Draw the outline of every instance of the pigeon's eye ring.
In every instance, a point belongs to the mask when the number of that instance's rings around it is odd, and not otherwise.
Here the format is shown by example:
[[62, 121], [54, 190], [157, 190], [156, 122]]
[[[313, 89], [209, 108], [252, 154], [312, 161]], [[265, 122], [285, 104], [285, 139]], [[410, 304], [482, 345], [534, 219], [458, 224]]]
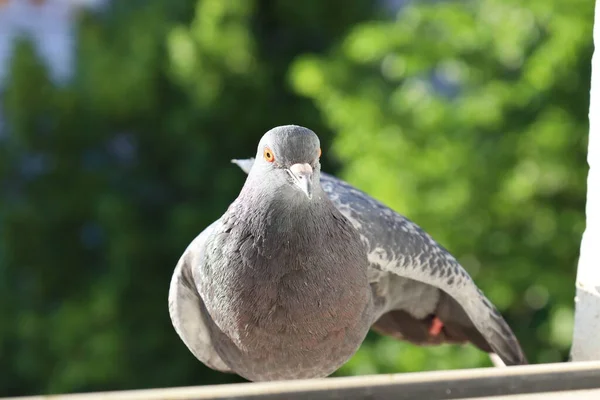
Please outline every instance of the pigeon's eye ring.
[[271, 163], [275, 161], [275, 157], [273, 152], [272, 151], [269, 147], [265, 147], [263, 154], [264, 159], [268, 162]]

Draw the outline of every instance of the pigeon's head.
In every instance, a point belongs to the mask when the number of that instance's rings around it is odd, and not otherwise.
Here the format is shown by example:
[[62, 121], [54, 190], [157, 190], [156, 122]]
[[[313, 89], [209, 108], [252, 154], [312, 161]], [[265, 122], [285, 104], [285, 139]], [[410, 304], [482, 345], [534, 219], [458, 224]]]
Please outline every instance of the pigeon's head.
[[314, 132], [301, 126], [289, 125], [274, 128], [265, 133], [259, 143], [255, 160], [251, 174], [260, 174], [264, 183], [268, 185], [275, 185], [283, 189], [288, 188], [301, 191], [308, 199], [312, 199], [314, 187], [319, 181], [320, 164], [319, 160], [321, 153], [319, 138]]

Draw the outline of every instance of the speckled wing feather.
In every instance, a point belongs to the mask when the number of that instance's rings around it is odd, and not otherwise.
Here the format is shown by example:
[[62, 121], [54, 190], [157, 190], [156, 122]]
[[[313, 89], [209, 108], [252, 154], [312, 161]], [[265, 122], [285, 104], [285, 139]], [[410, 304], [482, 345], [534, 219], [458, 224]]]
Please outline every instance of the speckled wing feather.
[[[359, 232], [368, 252], [370, 278], [374, 291], [378, 312], [375, 319], [375, 328], [386, 333], [421, 344], [427, 344], [416, 330], [420, 328], [416, 322], [423, 321], [433, 312], [440, 313], [449, 317], [449, 334], [454, 328], [456, 333], [434, 343], [445, 341], [453, 342], [470, 341], [485, 351], [496, 353], [506, 365], [525, 364], [526, 359], [514, 334], [496, 309], [477, 287], [469, 275], [447, 251], [414, 223], [371, 197], [335, 177], [322, 173], [321, 178], [322, 187], [336, 206]], [[252, 165], [253, 159], [232, 160], [248, 173]], [[398, 330], [394, 323], [403, 329]]]
[[[433, 240], [430, 236], [414, 223], [369, 196], [337, 178], [323, 174], [321, 181], [323, 187], [337, 207], [353, 224], [360, 233], [367, 248], [372, 280], [389, 279], [389, 273], [427, 284], [441, 290], [451, 298], [446, 300], [458, 303], [472, 324], [494, 352], [508, 365], [513, 365], [526, 363], [525, 357], [516, 338], [498, 311], [477, 287], [469, 275], [449, 252]], [[383, 294], [389, 304], [388, 309], [394, 309], [394, 303], [403, 298], [404, 294], [388, 284], [382, 286]], [[422, 306], [422, 298], [414, 306]]]
[[209, 328], [210, 321], [203, 302], [198, 293], [193, 275], [193, 271], [198, 263], [202, 262], [205, 249], [205, 242], [216, 223], [215, 222], [198, 235], [187, 248], [177, 264], [171, 281], [168, 300], [169, 306], [169, 313], [175, 330], [189, 349], [198, 359], [211, 368], [226, 372], [231, 372], [230, 368], [226, 365], [214, 349]]

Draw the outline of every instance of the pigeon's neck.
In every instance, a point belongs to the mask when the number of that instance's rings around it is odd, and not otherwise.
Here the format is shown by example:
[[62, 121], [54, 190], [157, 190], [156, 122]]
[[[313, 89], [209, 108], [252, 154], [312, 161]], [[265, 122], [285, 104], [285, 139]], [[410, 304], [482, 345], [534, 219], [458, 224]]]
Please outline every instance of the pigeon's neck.
[[238, 236], [238, 241], [248, 240], [253, 244], [248, 254], [243, 255], [251, 265], [251, 274], [261, 270], [263, 274], [276, 278], [291, 271], [308, 270], [318, 275], [323, 273], [356, 277], [363, 274], [367, 263], [366, 253], [358, 233], [352, 225], [340, 212], [331, 201], [320, 185], [315, 185], [311, 200], [302, 192], [289, 185], [261, 191], [259, 185], [253, 184], [245, 187], [238, 198], [230, 211], [237, 227], [232, 233]]
[[239, 216], [248, 226], [253, 233], [259, 237], [272, 237], [276, 242], [279, 237], [285, 237], [289, 240], [304, 241], [318, 240], [324, 227], [328, 225], [328, 221], [334, 219], [334, 214], [339, 213], [319, 185], [314, 191], [310, 199], [302, 192], [292, 187], [286, 188], [279, 191], [250, 191], [243, 193], [244, 199], [243, 203], [252, 205], [239, 210]]

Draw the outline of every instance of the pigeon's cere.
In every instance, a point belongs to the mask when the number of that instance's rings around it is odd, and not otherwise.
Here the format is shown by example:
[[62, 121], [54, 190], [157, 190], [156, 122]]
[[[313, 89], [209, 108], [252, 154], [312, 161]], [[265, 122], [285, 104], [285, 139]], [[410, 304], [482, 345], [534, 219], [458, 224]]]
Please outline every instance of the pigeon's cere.
[[241, 191], [222, 217], [205, 229], [187, 248], [176, 266], [169, 292], [169, 310], [174, 327], [185, 344], [198, 359], [213, 369], [236, 373], [250, 380], [264, 380], [325, 377], [343, 365], [357, 350], [371, 327], [378, 332], [418, 344], [457, 343], [470, 342], [482, 350], [500, 357], [506, 365], [525, 364], [526, 359], [513, 333], [496, 309], [477, 287], [467, 273], [449, 253], [414, 223], [345, 182], [320, 172], [320, 144], [317, 135], [310, 130], [299, 126], [283, 126], [272, 129], [262, 137], [254, 160], [233, 160], [249, 175]]

